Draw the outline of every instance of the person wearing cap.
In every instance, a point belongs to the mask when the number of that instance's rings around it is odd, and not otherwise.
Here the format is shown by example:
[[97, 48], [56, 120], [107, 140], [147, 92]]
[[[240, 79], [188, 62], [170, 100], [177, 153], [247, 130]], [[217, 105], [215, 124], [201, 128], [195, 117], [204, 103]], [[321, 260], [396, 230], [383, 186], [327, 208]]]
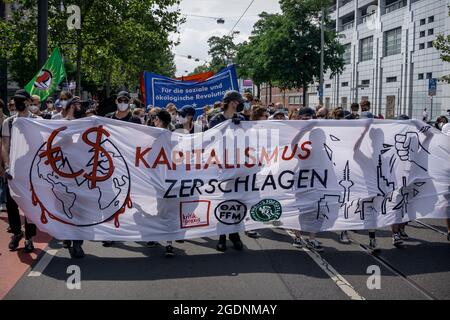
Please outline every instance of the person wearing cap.
[[[171, 131], [172, 125], [172, 117], [170, 113], [166, 110], [161, 110], [156, 111], [154, 117], [154, 126], [157, 128], [165, 129]], [[172, 241], [167, 241], [166, 244], [165, 252], [165, 256], [169, 258], [174, 256], [174, 252], [173, 243]], [[150, 241], [146, 243], [148, 247], [155, 247], [158, 243], [154, 241]], [[194, 109], [194, 113], [195, 115], [195, 111]]]
[[46, 109], [43, 113], [42, 117], [45, 119], [51, 119], [53, 115], [57, 114], [56, 113], [55, 107], [54, 105], [54, 101], [52, 97], [48, 97], [46, 101]]
[[[209, 123], [209, 128], [211, 129], [223, 122], [229, 120], [233, 120], [233, 122], [238, 123], [245, 120], [243, 116], [240, 114], [244, 108], [244, 100], [239, 92], [235, 91], [228, 91], [224, 96], [223, 101], [223, 105], [222, 107], [223, 111], [212, 118]], [[229, 238], [233, 245], [236, 250], [243, 250], [243, 244], [240, 238], [239, 233], [233, 233], [229, 234]], [[226, 235], [220, 235], [219, 240], [216, 246], [217, 250], [222, 252], [226, 251], [227, 247], [226, 242]]]
[[240, 120], [244, 121], [246, 119], [240, 114], [244, 109], [244, 103], [245, 101], [240, 93], [236, 91], [227, 91], [223, 99], [222, 112], [218, 114], [211, 119], [209, 123], [209, 129], [213, 128], [221, 123], [232, 119], [236, 119], [233, 121], [239, 122]]
[[175, 126], [175, 130], [177, 130], [177, 132], [188, 134], [192, 134], [203, 131], [203, 127], [201, 125], [195, 124], [193, 120], [196, 112], [195, 108], [192, 106], [188, 105], [183, 107], [179, 110], [177, 110], [177, 123]]
[[[9, 173], [10, 161], [10, 145], [12, 130], [12, 125], [14, 120], [19, 117], [30, 118], [38, 118], [37, 116], [31, 113], [28, 109], [32, 102], [31, 97], [27, 91], [23, 89], [17, 90], [13, 98], [15, 103], [17, 114], [6, 119], [2, 125], [2, 147], [1, 151], [5, 172], [5, 177], [7, 181], [15, 178]], [[21, 227], [22, 226], [18, 205], [11, 196], [9, 188], [6, 188], [6, 193], [7, 201], [6, 205], [7, 209], [9, 226], [12, 234], [11, 240], [9, 244], [9, 249], [12, 251], [17, 249], [24, 234]], [[34, 246], [31, 238], [36, 235], [36, 226], [32, 224], [25, 218], [25, 246], [24, 251], [30, 253], [34, 251]]]
[[131, 108], [130, 107], [130, 103], [131, 97], [129, 93], [125, 91], [122, 91], [118, 93], [116, 100], [117, 110], [114, 112], [106, 115], [107, 118], [110, 118], [115, 120], [119, 120], [127, 122], [131, 122], [139, 124], [141, 124], [140, 119], [138, 119], [132, 116]]
[[[74, 98], [68, 100], [65, 109], [66, 116], [62, 119], [67, 120], [73, 120], [81, 118], [85, 116], [85, 112], [82, 106], [81, 98], [77, 97], [72, 97]], [[84, 252], [82, 248], [83, 240], [63, 240], [63, 247], [69, 250], [71, 257], [79, 259], [84, 257]]]
[[286, 115], [285, 111], [281, 110], [277, 110], [269, 119], [270, 120], [288, 120]]

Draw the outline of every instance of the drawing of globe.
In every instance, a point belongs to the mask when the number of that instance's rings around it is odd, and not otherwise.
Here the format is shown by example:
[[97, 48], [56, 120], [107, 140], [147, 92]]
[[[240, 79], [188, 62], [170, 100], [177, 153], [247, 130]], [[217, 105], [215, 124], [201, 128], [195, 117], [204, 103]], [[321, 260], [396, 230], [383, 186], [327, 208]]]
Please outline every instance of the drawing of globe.
[[[120, 152], [109, 139], [104, 139], [100, 145], [112, 158], [114, 170], [112, 174], [106, 181], [97, 181], [95, 186], [83, 175], [72, 178], [63, 177], [53, 170], [50, 164], [46, 164], [47, 158], [39, 156], [47, 150], [47, 143], [43, 144], [35, 155], [30, 172], [30, 182], [34, 199], [44, 207], [42, 215], [48, 214], [49, 218], [53, 219], [62, 223], [82, 227], [86, 227], [101, 224], [111, 220], [124, 212], [126, 206], [131, 203], [130, 194], [130, 175], [128, 165]], [[66, 146], [52, 157], [61, 159], [55, 163], [59, 172], [71, 174], [83, 169], [86, 174], [91, 173], [94, 162], [92, 147], [75, 144], [68, 147]], [[96, 176], [103, 176], [107, 175], [110, 163], [103, 152], [99, 152]], [[76, 155], [79, 163], [75, 163], [75, 157], [70, 155]], [[79, 154], [86, 154], [86, 157], [80, 157]]]

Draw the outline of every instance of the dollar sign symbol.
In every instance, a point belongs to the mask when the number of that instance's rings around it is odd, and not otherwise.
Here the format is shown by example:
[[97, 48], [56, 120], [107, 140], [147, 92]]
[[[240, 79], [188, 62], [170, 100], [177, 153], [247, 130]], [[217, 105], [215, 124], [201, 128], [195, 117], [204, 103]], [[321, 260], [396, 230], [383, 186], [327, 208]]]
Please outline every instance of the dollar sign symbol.
[[[92, 170], [90, 174], [86, 173], [85, 172], [84, 177], [91, 182], [90, 190], [91, 189], [95, 188], [98, 181], [105, 181], [109, 179], [112, 175], [114, 171], [114, 167], [112, 158], [108, 152], [101, 146], [103, 134], [108, 137], [111, 135], [103, 128], [103, 125], [98, 127], [92, 128], [84, 132], [82, 138], [85, 143], [91, 146], [94, 153], [93, 158]], [[101, 176], [97, 176], [97, 171], [99, 164], [99, 158], [102, 154], [106, 157], [109, 164], [108, 171], [105, 175]], [[96, 133], [96, 138], [94, 143], [89, 139], [89, 133]]]
[[40, 158], [46, 157], [48, 159], [44, 163], [51, 166], [51, 167], [55, 173], [64, 178], [76, 178], [84, 172], [83, 170], [73, 173], [68, 173], [60, 171], [56, 164], [56, 163], [60, 161], [64, 161], [60, 147], [55, 147], [52, 145], [54, 140], [59, 133], [67, 129], [67, 127], [62, 127], [52, 132], [47, 142], [47, 149], [39, 154]]

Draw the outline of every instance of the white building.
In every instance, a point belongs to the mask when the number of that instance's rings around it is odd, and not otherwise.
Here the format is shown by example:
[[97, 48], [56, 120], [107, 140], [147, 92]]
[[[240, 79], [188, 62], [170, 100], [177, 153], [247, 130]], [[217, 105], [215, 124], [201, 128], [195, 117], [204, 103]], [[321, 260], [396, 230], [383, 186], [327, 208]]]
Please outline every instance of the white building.
[[344, 72], [332, 79], [326, 74], [324, 89], [324, 103], [330, 107], [340, 106], [349, 109], [351, 103], [367, 99], [372, 103], [372, 112], [376, 114], [380, 113], [389, 118], [404, 114], [420, 119], [425, 107], [430, 114], [432, 105], [432, 118], [448, 113], [445, 111], [450, 108], [450, 85], [438, 81], [436, 96], [432, 98], [428, 95], [429, 79], [438, 78], [450, 74], [450, 63], [441, 62], [439, 51], [432, 47], [432, 42], [438, 34], [450, 34], [449, 0], [337, 0], [331, 8], [331, 17], [341, 35], [340, 41], [347, 48], [344, 57], [346, 63]]

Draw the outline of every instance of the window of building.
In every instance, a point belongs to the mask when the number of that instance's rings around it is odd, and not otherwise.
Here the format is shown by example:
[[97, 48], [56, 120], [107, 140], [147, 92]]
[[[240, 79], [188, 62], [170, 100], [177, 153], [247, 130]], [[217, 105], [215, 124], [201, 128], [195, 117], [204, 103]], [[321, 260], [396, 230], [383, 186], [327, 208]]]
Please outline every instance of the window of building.
[[363, 85], [370, 85], [370, 80], [362, 80], [361, 83]]
[[425, 43], [420, 43], [419, 46], [419, 50], [421, 50], [425, 49]]
[[385, 56], [389, 56], [401, 53], [401, 39], [402, 31], [401, 27], [385, 32], [384, 40]]
[[298, 96], [290, 96], [288, 100], [289, 105], [300, 105], [300, 97]]
[[397, 82], [397, 77], [387, 77], [386, 80], [387, 83], [390, 83]]
[[351, 62], [351, 44], [348, 44], [344, 45], [344, 50], [345, 50], [343, 55], [343, 59], [345, 64], [350, 64]]
[[434, 16], [430, 16], [428, 19], [428, 23], [433, 23], [434, 21]]
[[426, 24], [426, 19], [422, 19], [421, 18], [420, 23], [421, 26]]
[[344, 87], [348, 87], [349, 83], [347, 82], [342, 82], [341, 86]]
[[426, 78], [428, 79], [432, 79], [433, 76], [432, 73], [427, 73]]
[[418, 74], [418, 80], [424, 80], [424, 75], [425, 74], [422, 73]]
[[360, 40], [360, 61], [364, 61], [371, 60], [373, 57], [373, 36]]
[[429, 29], [428, 31], [428, 35], [433, 35], [434, 33], [434, 29]]
[[426, 34], [425, 31], [421, 31], [420, 34], [420, 38], [425, 37]]
[[432, 48], [433, 46], [433, 42], [431, 41], [427, 43], [427, 48]]
[[326, 83], [325, 88], [329, 89], [327, 88], [331, 88], [331, 84], [327, 84]]

